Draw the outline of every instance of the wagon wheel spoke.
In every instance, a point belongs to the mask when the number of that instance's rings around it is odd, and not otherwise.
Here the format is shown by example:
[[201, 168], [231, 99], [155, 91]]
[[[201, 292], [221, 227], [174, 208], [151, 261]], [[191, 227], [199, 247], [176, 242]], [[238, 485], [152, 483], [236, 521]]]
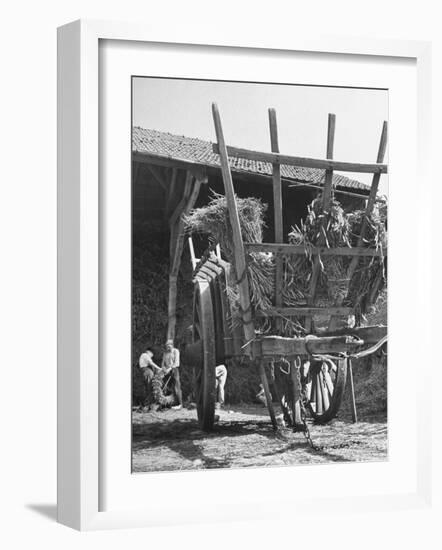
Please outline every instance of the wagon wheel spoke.
[[317, 371], [315, 376], [316, 398], [316, 410], [317, 414], [322, 414], [323, 412], [323, 401], [322, 386], [320, 374], [320, 371]]
[[[334, 388], [334, 384], [331, 376], [329, 370], [325, 369], [323, 372], [324, 379], [330, 398], [333, 394]], [[336, 370], [337, 366], [333, 364], [333, 365]]]
[[323, 405], [324, 410], [328, 410], [328, 409], [330, 405], [329, 393], [328, 388], [325, 381], [324, 370], [322, 369], [327, 368], [324, 364], [319, 372], [320, 383], [322, 395], [322, 399]]

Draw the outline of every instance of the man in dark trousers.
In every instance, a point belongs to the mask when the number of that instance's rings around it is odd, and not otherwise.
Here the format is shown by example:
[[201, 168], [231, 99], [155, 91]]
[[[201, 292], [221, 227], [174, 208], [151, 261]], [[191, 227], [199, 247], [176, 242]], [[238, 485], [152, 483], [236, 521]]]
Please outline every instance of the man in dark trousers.
[[163, 355], [161, 368], [166, 374], [170, 373], [174, 381], [174, 389], [176, 397], [178, 404], [172, 407], [173, 409], [178, 410], [182, 408], [182, 394], [181, 387], [179, 370], [180, 364], [180, 354], [178, 349], [174, 347], [173, 340], [170, 339], [166, 341], [165, 352]]
[[152, 380], [156, 372], [161, 370], [159, 366], [155, 364], [153, 360], [154, 354], [152, 348], [147, 348], [146, 351], [141, 354], [139, 360], [139, 366], [141, 370], [143, 377], [144, 381], [145, 397], [145, 405], [150, 407], [153, 401]]

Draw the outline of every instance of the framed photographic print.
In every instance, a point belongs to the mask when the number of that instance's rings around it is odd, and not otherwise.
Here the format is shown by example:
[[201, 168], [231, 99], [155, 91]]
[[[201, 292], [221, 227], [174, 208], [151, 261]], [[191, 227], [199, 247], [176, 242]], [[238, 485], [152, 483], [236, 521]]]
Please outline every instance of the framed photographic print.
[[[410, 317], [429, 314], [429, 252], [418, 246], [420, 232], [426, 231], [425, 199], [417, 206], [412, 194], [430, 197], [427, 168], [429, 47], [426, 43], [345, 39], [278, 39], [270, 46], [254, 39], [165, 37], [135, 25], [82, 21], [59, 28], [59, 521], [82, 530], [220, 520], [232, 520], [306, 512], [306, 501], [320, 508], [338, 503], [342, 513], [356, 505], [365, 510], [425, 505], [429, 497], [431, 474], [427, 461], [430, 436], [423, 422], [430, 403], [423, 384], [415, 385], [415, 357], [422, 358], [421, 380], [429, 381], [427, 334], [413, 341], [413, 353], [403, 345], [409, 331], [400, 305], [406, 298]], [[420, 231], [406, 231], [411, 210]], [[188, 495], [185, 507], [170, 495]], [[146, 494], [155, 495], [155, 506], [146, 503]], [[216, 486], [216, 506], [210, 506]], [[411, 249], [417, 261], [409, 263]]]

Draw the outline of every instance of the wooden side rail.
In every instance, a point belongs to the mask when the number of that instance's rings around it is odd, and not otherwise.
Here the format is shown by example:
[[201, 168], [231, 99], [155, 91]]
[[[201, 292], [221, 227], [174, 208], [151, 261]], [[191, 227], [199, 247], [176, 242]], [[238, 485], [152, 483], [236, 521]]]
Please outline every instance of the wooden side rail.
[[[286, 165], [293, 166], [347, 172], [382, 174], [388, 173], [388, 165], [381, 163], [357, 163], [333, 160], [331, 159], [319, 159], [286, 155], [278, 153], [261, 152], [235, 147], [227, 146], [227, 153], [229, 157], [236, 157], [251, 160], [265, 162], [272, 164]], [[219, 153], [219, 147], [215, 142], [212, 146], [213, 153]]]
[[264, 336], [255, 342], [255, 345], [260, 348], [259, 350], [262, 357], [272, 357], [280, 355], [285, 357], [299, 355], [336, 353], [351, 352], [366, 342], [354, 336], [342, 336], [299, 338], [292, 338], [277, 336]]
[[254, 314], [258, 317], [275, 316], [302, 316], [302, 317], [318, 315], [338, 315], [347, 316], [351, 314], [353, 310], [349, 307], [277, 307], [264, 311], [258, 311]]
[[332, 248], [324, 247], [315, 247], [307, 248], [301, 245], [296, 245], [277, 243], [243, 243], [247, 252], [270, 252], [275, 254], [292, 255], [305, 255], [307, 254], [329, 256], [327, 255], [344, 256], [373, 256], [382, 257], [387, 256], [387, 250], [362, 247], [336, 247]]

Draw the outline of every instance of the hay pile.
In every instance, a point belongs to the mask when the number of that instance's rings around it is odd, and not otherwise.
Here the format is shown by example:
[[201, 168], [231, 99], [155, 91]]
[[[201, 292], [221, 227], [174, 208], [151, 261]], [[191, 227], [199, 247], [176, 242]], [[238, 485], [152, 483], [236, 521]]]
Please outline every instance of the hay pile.
[[[311, 254], [311, 249], [316, 246], [339, 247], [356, 247], [364, 214], [363, 210], [346, 214], [338, 201], [333, 200], [328, 212], [322, 211], [322, 198], [318, 197], [309, 205], [307, 218], [298, 226], [293, 228], [288, 236], [289, 243], [305, 246], [305, 255], [287, 256], [283, 258], [283, 306], [305, 306], [310, 290], [310, 283], [314, 259]], [[348, 272], [352, 257], [323, 256], [320, 260], [321, 270], [317, 285], [315, 304], [321, 306], [347, 305], [355, 308], [356, 322], [360, 323], [363, 315], [376, 300], [379, 293], [385, 285], [384, 257], [361, 258], [357, 269], [349, 281]], [[194, 210], [185, 218], [187, 230], [207, 235], [211, 244], [219, 244], [226, 259], [234, 264], [233, 240], [225, 196], [214, 194], [208, 205]], [[275, 259], [272, 253], [248, 253], [246, 257], [252, 305], [256, 312], [271, 309], [274, 298]], [[262, 242], [265, 223], [264, 218], [267, 207], [258, 198], [236, 198], [243, 241], [253, 243]], [[386, 211], [376, 208], [369, 220], [364, 245], [371, 248], [382, 249], [386, 247]], [[287, 335], [298, 335], [303, 332], [303, 319], [285, 319], [282, 332]], [[259, 329], [263, 331], [274, 330], [269, 317]], [[237, 310], [237, 295], [231, 295], [230, 299], [234, 310]]]

